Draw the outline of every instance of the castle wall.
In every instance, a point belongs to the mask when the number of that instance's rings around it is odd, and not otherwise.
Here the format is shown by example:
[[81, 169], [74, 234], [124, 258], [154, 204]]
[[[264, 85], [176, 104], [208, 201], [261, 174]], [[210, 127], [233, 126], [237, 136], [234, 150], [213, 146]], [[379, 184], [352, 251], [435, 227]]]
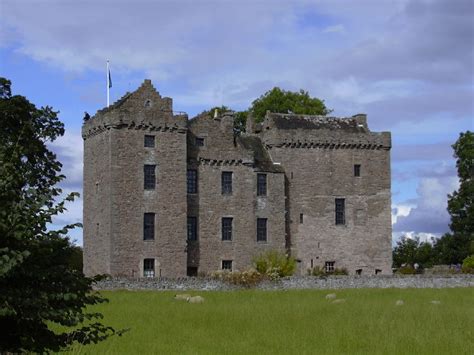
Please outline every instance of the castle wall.
[[[262, 138], [268, 146], [273, 161], [281, 163], [285, 170], [289, 186], [289, 195], [290, 237], [292, 254], [300, 260], [300, 273], [305, 273], [307, 269], [317, 266], [324, 267], [326, 261], [333, 261], [336, 268], [347, 268], [352, 275], [360, 268], [363, 274], [374, 274], [376, 269], [386, 274], [391, 273], [391, 215], [389, 134], [375, 134], [367, 131], [356, 132], [298, 129], [279, 129], [267, 121], [263, 125]], [[335, 225], [335, 198], [345, 198], [345, 225]], [[354, 176], [354, 164], [361, 165], [361, 177]], [[265, 130], [266, 124], [270, 126], [270, 130]]]

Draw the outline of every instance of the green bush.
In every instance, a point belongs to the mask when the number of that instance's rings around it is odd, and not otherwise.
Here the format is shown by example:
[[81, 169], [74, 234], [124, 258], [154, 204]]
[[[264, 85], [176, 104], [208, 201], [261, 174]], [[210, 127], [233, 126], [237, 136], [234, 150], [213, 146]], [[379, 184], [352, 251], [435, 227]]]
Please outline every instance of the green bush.
[[237, 271], [229, 271], [227, 270], [217, 271], [210, 275], [212, 278], [216, 279], [235, 285], [249, 288], [254, 287], [264, 279], [264, 275], [253, 269], [249, 269], [241, 272]]
[[473, 255], [466, 257], [463, 261], [462, 268], [462, 272], [465, 273], [474, 274], [474, 255]]
[[398, 274], [408, 275], [412, 275], [417, 273], [417, 271], [410, 265], [405, 265], [407, 266], [400, 267], [397, 271]]
[[326, 272], [325, 268], [318, 266], [308, 270], [308, 275], [313, 276], [320, 276], [339, 275], [348, 275], [348, 270], [345, 268], [336, 268], [331, 272]]
[[277, 251], [269, 251], [255, 257], [253, 261], [255, 268], [260, 274], [268, 276], [270, 279], [274, 280], [282, 277], [291, 276], [294, 272], [296, 268], [296, 261], [293, 257], [289, 256]]

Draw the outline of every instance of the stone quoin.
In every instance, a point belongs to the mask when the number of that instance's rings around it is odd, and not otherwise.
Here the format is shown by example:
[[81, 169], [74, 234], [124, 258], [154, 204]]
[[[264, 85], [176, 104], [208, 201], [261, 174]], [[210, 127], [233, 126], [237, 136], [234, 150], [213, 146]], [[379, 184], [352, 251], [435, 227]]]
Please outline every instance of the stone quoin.
[[185, 113], [173, 113], [172, 99], [160, 96], [148, 79], [135, 92], [127, 94], [111, 106], [101, 110], [83, 124], [84, 157], [84, 271], [86, 275], [107, 274], [126, 277], [179, 277], [206, 274], [220, 269], [243, 270], [250, 268], [254, 257], [268, 250], [275, 250], [293, 255], [297, 260], [299, 274], [318, 266], [330, 271], [336, 268], [346, 268], [350, 274], [391, 274], [391, 197], [390, 164], [391, 136], [389, 132], [374, 133], [369, 130], [366, 115], [360, 114], [346, 118], [273, 113], [268, 111], [262, 123], [256, 123], [251, 116], [247, 119], [246, 132], [237, 132], [234, 128], [234, 112], [202, 114], [190, 120]]

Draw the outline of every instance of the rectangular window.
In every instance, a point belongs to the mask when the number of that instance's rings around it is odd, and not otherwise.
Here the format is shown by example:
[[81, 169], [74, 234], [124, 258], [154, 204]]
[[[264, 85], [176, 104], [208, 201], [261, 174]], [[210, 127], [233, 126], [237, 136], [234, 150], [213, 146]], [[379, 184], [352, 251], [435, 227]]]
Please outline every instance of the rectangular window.
[[188, 169], [187, 172], [187, 193], [189, 194], [193, 194], [197, 193], [197, 170], [192, 169]]
[[257, 242], [266, 242], [267, 240], [267, 219], [265, 218], [258, 218], [257, 221]]
[[361, 171], [361, 165], [357, 164], [355, 165], [354, 166], [354, 176], [356, 177], [360, 177]]
[[145, 135], [144, 138], [144, 147], [153, 148], [155, 147], [155, 136], [151, 135]]
[[232, 260], [222, 260], [222, 270], [228, 270], [232, 271]]
[[196, 241], [197, 239], [197, 218], [195, 217], [187, 217], [187, 240], [190, 241]]
[[330, 273], [334, 271], [334, 267], [335, 263], [334, 261], [326, 261], [325, 264], [325, 271], [328, 273]]
[[345, 223], [345, 199], [341, 198], [336, 198], [335, 201], [335, 224], [338, 225], [344, 225]]
[[300, 224], [304, 224], [303, 223], [304, 216], [303, 213], [300, 213]]
[[144, 165], [144, 189], [149, 190], [155, 189], [156, 181], [156, 177], [155, 173], [156, 165]]
[[265, 174], [257, 174], [257, 196], [266, 196], [267, 194], [267, 175]]
[[232, 172], [222, 172], [221, 181], [222, 194], [225, 195], [231, 195], [232, 193]]
[[198, 137], [196, 137], [195, 141], [195, 145], [198, 146], [204, 146], [204, 138]]
[[233, 218], [227, 217], [223, 218], [222, 219], [222, 240], [225, 241], [231, 241], [232, 239], [232, 230]]
[[190, 277], [197, 277], [198, 275], [198, 267], [194, 267], [188, 266], [187, 269], [187, 276]]
[[155, 275], [155, 260], [153, 259], [144, 259], [144, 268], [143, 266], [144, 273], [144, 277], [151, 278], [153, 278]]
[[143, 230], [143, 239], [146, 240], [154, 240], [155, 219], [155, 213], [145, 213], [144, 215]]

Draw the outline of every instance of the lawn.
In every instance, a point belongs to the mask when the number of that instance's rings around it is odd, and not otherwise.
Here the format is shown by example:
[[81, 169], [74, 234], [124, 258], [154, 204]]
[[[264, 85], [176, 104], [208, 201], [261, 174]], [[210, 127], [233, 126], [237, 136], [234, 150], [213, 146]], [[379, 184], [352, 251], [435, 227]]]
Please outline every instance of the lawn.
[[[199, 294], [205, 298], [204, 304], [194, 304], [173, 300], [174, 292], [132, 291], [101, 292], [110, 299], [110, 303], [93, 308], [105, 314], [104, 323], [118, 328], [131, 328], [121, 337], [113, 337], [101, 343], [87, 346], [77, 346], [72, 349], [72, 353], [109, 354], [366, 354], [474, 354], [474, 288], [459, 288], [455, 289], [359, 289], [332, 291], [322, 290], [260, 291], [254, 290], [231, 292], [188, 292], [193, 295]], [[325, 298], [326, 294], [335, 292], [338, 299], [345, 299], [345, 303], [335, 304]], [[400, 306], [395, 305], [397, 300], [403, 300], [404, 304]], [[430, 301], [440, 301], [436, 305]]]

